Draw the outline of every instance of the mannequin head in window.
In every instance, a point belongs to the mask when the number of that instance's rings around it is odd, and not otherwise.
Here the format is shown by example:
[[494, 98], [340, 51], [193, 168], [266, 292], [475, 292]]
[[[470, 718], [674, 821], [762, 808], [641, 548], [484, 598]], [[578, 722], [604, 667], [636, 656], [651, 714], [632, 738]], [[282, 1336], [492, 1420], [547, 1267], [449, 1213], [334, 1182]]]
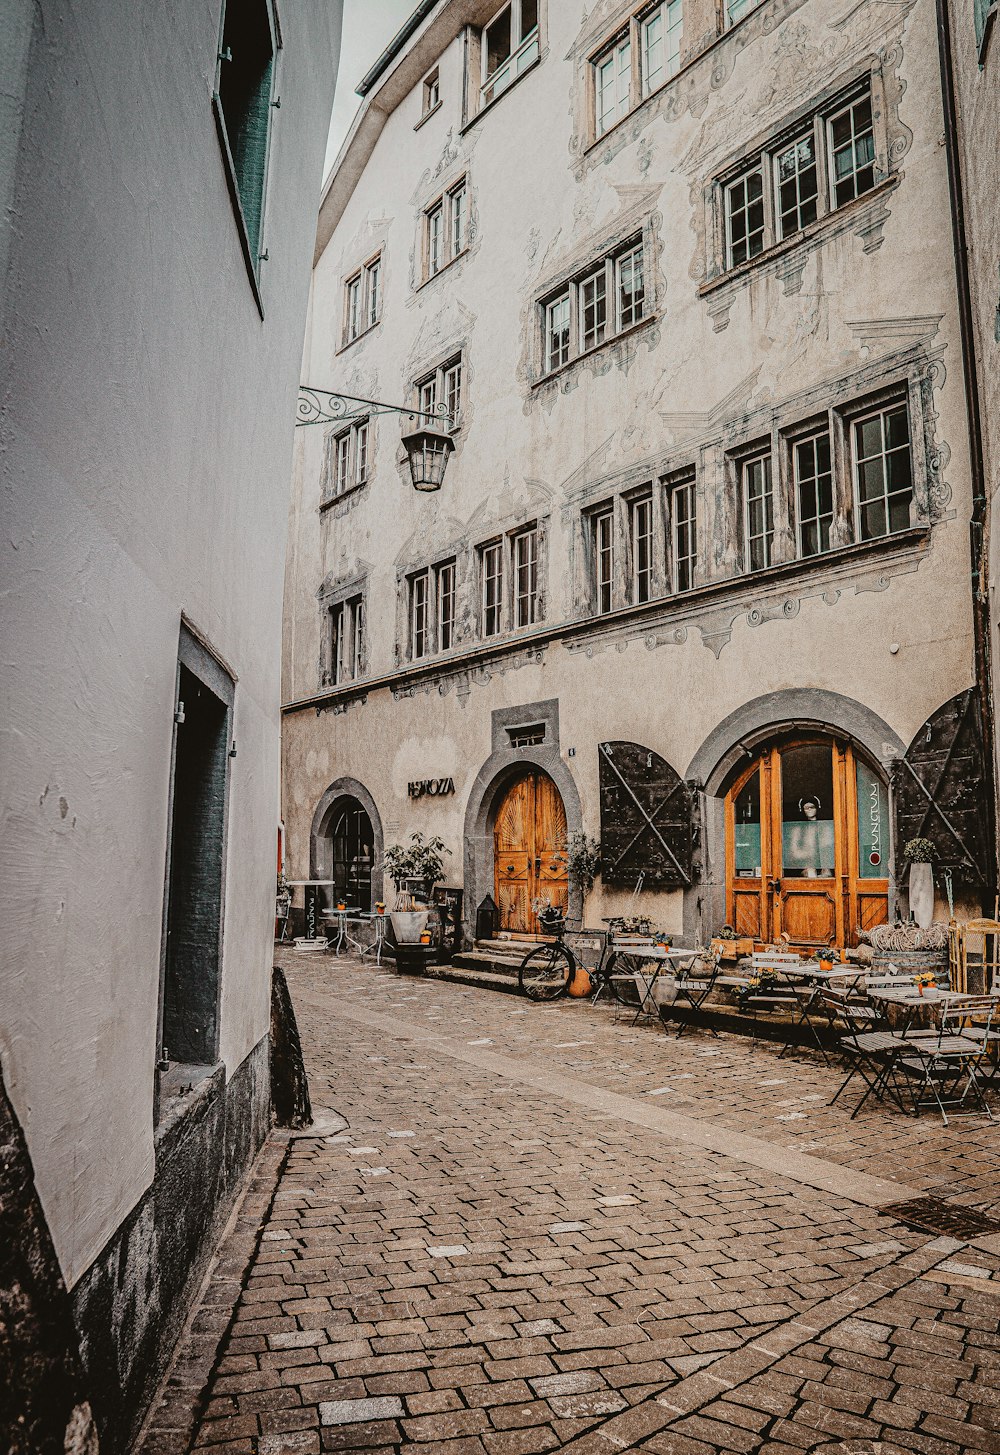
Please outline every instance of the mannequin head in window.
[[801, 801], [800, 807], [804, 819], [811, 822], [816, 821], [818, 817], [820, 805], [818, 799], [813, 797], [807, 797]]

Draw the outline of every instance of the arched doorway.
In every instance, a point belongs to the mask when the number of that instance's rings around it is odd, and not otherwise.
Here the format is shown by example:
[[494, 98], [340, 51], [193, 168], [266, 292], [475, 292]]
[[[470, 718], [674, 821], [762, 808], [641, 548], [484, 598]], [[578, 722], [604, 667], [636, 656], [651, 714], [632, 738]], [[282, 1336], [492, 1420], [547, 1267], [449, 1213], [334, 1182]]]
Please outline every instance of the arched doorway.
[[532, 770], [515, 779], [499, 799], [494, 822], [495, 899], [499, 912], [499, 927], [503, 932], [532, 933], [538, 929], [533, 903], [544, 900], [566, 911], [568, 907], [568, 881], [565, 855], [567, 820], [563, 800], [553, 780], [541, 770]]
[[336, 800], [331, 810], [328, 832], [330, 844], [330, 878], [333, 882], [331, 893], [333, 903], [342, 902], [367, 910], [371, 908], [372, 892], [372, 874], [374, 863], [374, 833], [371, 820], [363, 805], [351, 796]]
[[749, 765], [734, 773], [725, 796], [727, 917], [739, 936], [772, 943], [784, 935], [796, 946], [856, 945], [859, 931], [888, 920], [888, 800], [885, 779], [850, 743], [817, 734], [785, 737], [758, 746]]

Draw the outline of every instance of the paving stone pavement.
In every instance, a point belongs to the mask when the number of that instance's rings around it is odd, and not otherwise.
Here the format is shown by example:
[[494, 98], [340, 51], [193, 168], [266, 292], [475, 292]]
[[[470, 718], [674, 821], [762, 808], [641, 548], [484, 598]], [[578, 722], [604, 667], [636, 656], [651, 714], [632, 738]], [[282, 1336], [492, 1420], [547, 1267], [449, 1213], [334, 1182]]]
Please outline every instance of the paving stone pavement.
[[841, 1078], [818, 1057], [696, 1031], [669, 1038], [655, 1025], [615, 1024], [611, 1010], [569, 1000], [549, 1007], [289, 949], [280, 955], [296, 1007], [318, 1122], [309, 1135], [271, 1137], [222, 1249], [142, 1447], [142, 1455], [178, 1455], [188, 1449], [267, 1455], [317, 1455], [317, 1451], [440, 1451], [452, 1455], [529, 1455], [558, 1448], [591, 1455], [638, 1449], [673, 1454], [822, 1451], [856, 1455], [1000, 1453], [1000, 1239], [965, 1244], [909, 1230], [878, 1212], [889, 1201], [926, 1192], [997, 1214], [999, 1129], [978, 1118], [951, 1125], [873, 1105], [851, 1122], [852, 1099], [826, 1106]]

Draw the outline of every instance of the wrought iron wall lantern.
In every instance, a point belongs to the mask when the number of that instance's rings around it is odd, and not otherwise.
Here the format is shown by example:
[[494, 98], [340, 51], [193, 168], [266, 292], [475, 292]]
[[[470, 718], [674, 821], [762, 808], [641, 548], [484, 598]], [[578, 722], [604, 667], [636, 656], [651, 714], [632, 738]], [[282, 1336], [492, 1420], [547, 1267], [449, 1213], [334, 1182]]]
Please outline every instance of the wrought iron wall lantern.
[[320, 424], [346, 422], [381, 414], [396, 414], [410, 418], [415, 424], [402, 434], [401, 441], [406, 452], [413, 486], [417, 491], [430, 492], [441, 488], [449, 456], [454, 448], [454, 441], [448, 431], [455, 423], [444, 403], [436, 405], [430, 412], [332, 392], [308, 386], [300, 386], [296, 414], [296, 427]]

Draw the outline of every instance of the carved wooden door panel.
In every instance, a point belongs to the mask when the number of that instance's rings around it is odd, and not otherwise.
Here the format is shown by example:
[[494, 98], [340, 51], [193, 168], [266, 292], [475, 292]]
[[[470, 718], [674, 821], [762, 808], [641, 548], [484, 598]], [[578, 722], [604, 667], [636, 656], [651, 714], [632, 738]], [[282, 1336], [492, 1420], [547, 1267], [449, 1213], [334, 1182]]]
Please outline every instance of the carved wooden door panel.
[[533, 778], [527, 777], [514, 784], [505, 797], [497, 813], [494, 831], [495, 877], [495, 896], [500, 916], [500, 929], [518, 932], [529, 932], [532, 928], [530, 871], [532, 846], [530, 841], [534, 809]]
[[565, 912], [568, 907], [568, 874], [565, 856], [567, 829], [565, 809], [560, 795], [553, 781], [543, 773], [535, 778], [533, 886], [532, 898], [545, 900]]
[[500, 912], [500, 929], [515, 933], [535, 933], [538, 928], [532, 905], [535, 900], [543, 899], [564, 910], [568, 907], [568, 881], [565, 861], [566, 821], [564, 805], [555, 785], [546, 774], [528, 774], [511, 787], [498, 810], [494, 832], [496, 902]]

